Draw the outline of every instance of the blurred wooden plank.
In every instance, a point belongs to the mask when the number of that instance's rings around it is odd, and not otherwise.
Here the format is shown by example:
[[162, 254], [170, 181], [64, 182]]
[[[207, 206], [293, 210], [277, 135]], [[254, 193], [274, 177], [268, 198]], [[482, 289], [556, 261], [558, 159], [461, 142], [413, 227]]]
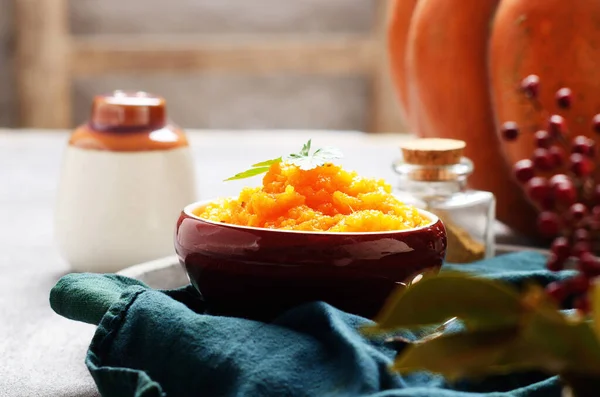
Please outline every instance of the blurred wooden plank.
[[317, 32], [321, 34], [330, 34], [339, 32], [367, 34], [371, 26], [375, 0], [203, 0], [77, 0], [70, 3], [72, 34], [79, 35], [123, 34], [214, 34], [219, 35], [236, 33], [241, 34], [255, 33], [272, 35], [287, 34], [294, 32], [306, 34]]
[[258, 74], [285, 72], [309, 74], [329, 74], [336, 75], [370, 73], [374, 67], [374, 43], [370, 37], [354, 35], [287, 36], [283, 35], [238, 36], [220, 35], [213, 37], [205, 35], [200, 36], [178, 35], [173, 37], [165, 36], [137, 36], [103, 35], [102, 36], [74, 37], [72, 44], [72, 71], [77, 76], [101, 75], [111, 73], [198, 72], [236, 72]]
[[16, 42], [16, 58], [17, 94], [19, 107], [20, 125], [24, 127], [62, 128], [70, 126], [71, 114], [69, 62], [69, 44], [67, 10], [68, 0], [19, 0], [14, 2], [15, 12]]
[[71, 126], [72, 101], [70, 85], [73, 78], [131, 74], [135, 75], [180, 74], [206, 72], [223, 74], [262, 75], [285, 73], [300, 75], [349, 76], [363, 75], [371, 80], [370, 105], [371, 120], [366, 130], [370, 132], [402, 131], [404, 128], [400, 119], [387, 68], [387, 59], [384, 50], [385, 9], [388, 0], [375, 0], [379, 8], [374, 29], [370, 34], [271, 34], [239, 35], [225, 34], [129, 35], [70, 36], [68, 25], [68, 0], [19, 0], [15, 2], [17, 34], [17, 81], [21, 127], [63, 128]]

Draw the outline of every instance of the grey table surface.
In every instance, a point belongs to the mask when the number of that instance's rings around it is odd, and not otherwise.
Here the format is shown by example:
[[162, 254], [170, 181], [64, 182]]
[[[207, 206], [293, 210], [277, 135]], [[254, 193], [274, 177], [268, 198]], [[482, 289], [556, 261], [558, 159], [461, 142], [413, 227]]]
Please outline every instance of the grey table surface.
[[[98, 396], [98, 392], [84, 363], [85, 353], [95, 331], [94, 326], [68, 320], [57, 315], [50, 309], [48, 302], [49, 291], [60, 277], [69, 272], [69, 266], [60, 256], [53, 242], [53, 208], [63, 152], [68, 140], [68, 131], [0, 130], [0, 396]], [[316, 146], [334, 145], [343, 150], [346, 157], [340, 161], [347, 169], [353, 169], [366, 176], [386, 178], [392, 185], [396, 179], [390, 165], [399, 156], [398, 143], [409, 136], [402, 134], [369, 135], [351, 131], [188, 131], [196, 165], [199, 200], [236, 194], [247, 181], [221, 182], [227, 177], [255, 162], [298, 150], [307, 139], [311, 138]], [[499, 232], [506, 234], [506, 230], [500, 227]]]

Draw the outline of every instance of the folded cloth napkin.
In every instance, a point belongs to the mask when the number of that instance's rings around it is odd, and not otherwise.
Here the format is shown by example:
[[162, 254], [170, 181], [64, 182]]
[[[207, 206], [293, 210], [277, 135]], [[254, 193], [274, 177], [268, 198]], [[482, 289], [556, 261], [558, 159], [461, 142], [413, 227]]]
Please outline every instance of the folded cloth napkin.
[[[363, 325], [370, 324], [370, 320], [342, 312], [323, 302], [308, 303], [283, 313], [274, 322], [266, 323], [244, 319], [205, 314], [203, 304], [191, 286], [169, 291], [154, 290], [136, 280], [116, 275], [84, 274], [65, 275], [51, 291], [50, 304], [57, 313], [68, 318], [99, 325], [87, 353], [86, 363], [102, 395], [114, 397], [195, 396], [333, 396], [410, 397], [515, 396], [519, 397], [560, 396], [560, 387], [556, 378], [533, 373], [492, 377], [476, 382], [448, 382], [440, 376], [422, 372], [403, 376], [390, 372], [388, 368], [397, 352], [380, 339], [365, 338], [357, 329]], [[518, 285], [524, 281], [534, 279], [543, 283], [569, 276], [568, 272], [552, 273], [544, 270], [544, 257], [535, 253], [520, 253], [507, 255], [469, 265], [445, 265], [446, 269], [474, 272], [483, 276], [505, 280]]]

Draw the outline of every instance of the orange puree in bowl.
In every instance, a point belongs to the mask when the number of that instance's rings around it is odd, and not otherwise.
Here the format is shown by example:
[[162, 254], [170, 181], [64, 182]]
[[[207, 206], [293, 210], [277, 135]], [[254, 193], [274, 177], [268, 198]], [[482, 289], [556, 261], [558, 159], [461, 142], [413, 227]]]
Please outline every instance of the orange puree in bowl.
[[404, 230], [426, 225], [431, 222], [419, 214], [416, 208], [404, 204], [391, 194], [391, 186], [382, 180], [370, 179], [358, 176], [356, 172], [348, 171], [330, 163], [308, 170], [302, 170], [296, 166], [281, 162], [272, 165], [263, 179], [263, 187], [245, 187], [237, 198], [222, 199], [196, 210], [194, 214], [201, 218], [213, 221], [239, 225], [290, 230], [340, 232], [362, 232]]

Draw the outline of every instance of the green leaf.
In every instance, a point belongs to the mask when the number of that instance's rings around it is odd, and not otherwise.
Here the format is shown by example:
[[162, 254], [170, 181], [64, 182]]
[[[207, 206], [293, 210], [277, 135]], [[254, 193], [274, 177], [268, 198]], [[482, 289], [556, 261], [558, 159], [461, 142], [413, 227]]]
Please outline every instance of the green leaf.
[[308, 156], [310, 151], [311, 145], [311, 139], [309, 139], [309, 141], [305, 144], [303, 146], [302, 150], [300, 151], [300, 155], [304, 156]]
[[551, 373], [575, 372], [600, 374], [600, 342], [594, 333], [590, 323], [580, 316], [565, 315], [559, 311], [555, 302], [548, 297], [543, 288], [535, 285], [529, 285], [522, 296], [522, 314], [519, 324], [519, 334], [518, 343], [512, 346], [515, 351], [509, 351], [510, 365], [525, 365], [530, 368], [541, 369]]
[[407, 288], [401, 288], [390, 297], [377, 317], [374, 329], [380, 333], [399, 328], [414, 328], [441, 323], [453, 317], [457, 317], [462, 320], [467, 328], [474, 329], [493, 329], [515, 325], [518, 321], [521, 309], [521, 303], [519, 293], [511, 287], [496, 281], [468, 276], [462, 273], [452, 273], [448, 272], [435, 276], [427, 276]]
[[553, 374], [574, 373], [598, 376], [600, 372], [600, 347], [589, 325], [585, 323], [570, 324], [565, 320], [557, 325], [542, 316], [536, 315], [525, 321], [522, 326], [502, 328], [496, 330], [470, 331], [440, 336], [426, 341], [409, 345], [396, 359], [393, 369], [402, 373], [425, 370], [441, 374], [451, 379], [461, 378], [472, 378], [492, 374], [499, 374], [525, 370], [538, 370]]
[[303, 146], [299, 153], [293, 153], [286, 156], [260, 162], [252, 165], [253, 168], [237, 174], [225, 180], [226, 181], [248, 178], [268, 171], [269, 167], [274, 164], [283, 161], [293, 164], [304, 170], [309, 170], [322, 165], [334, 159], [343, 157], [339, 149], [329, 147], [318, 149], [312, 154], [310, 154], [311, 144], [311, 140], [308, 140]]
[[396, 343], [398, 342], [406, 344], [418, 344], [425, 343], [433, 339], [443, 336], [446, 332], [449, 325], [458, 320], [454, 317], [429, 332], [419, 336], [416, 338], [408, 338], [401, 335], [396, 335], [386, 339], [386, 343]]
[[252, 165], [253, 168], [247, 170], [237, 174], [229, 178], [225, 179], [225, 181], [228, 181], [248, 178], [254, 176], [264, 173], [268, 171], [271, 165], [282, 161], [281, 157], [273, 159], [257, 163]]
[[327, 163], [321, 159], [317, 158], [313, 156], [306, 156], [308, 157], [291, 158], [287, 157], [286, 162], [297, 166], [302, 170], [309, 170]]
[[511, 326], [500, 326], [495, 329], [480, 329], [452, 334], [436, 334], [429, 338], [422, 339], [410, 345], [397, 357], [394, 367], [397, 371], [405, 373], [415, 371], [426, 370], [439, 373], [450, 378], [465, 377], [477, 377], [481, 375], [496, 374], [525, 370], [540, 370], [554, 374], [568, 373], [589, 376], [600, 376], [600, 342], [589, 323], [580, 317], [567, 316], [558, 311], [553, 301], [549, 299], [542, 288], [537, 286], [529, 286], [520, 297], [522, 309], [519, 321]]
[[410, 345], [396, 359], [393, 366], [393, 370], [403, 373], [425, 370], [441, 374], [451, 379], [470, 376], [474, 377], [488, 373], [492, 367], [496, 367], [498, 362], [501, 362], [507, 346], [515, 341], [517, 336], [515, 328], [508, 328], [499, 330], [475, 331], [452, 334], [432, 339], [424, 343]]
[[261, 167], [253, 168], [237, 174], [229, 178], [225, 179], [225, 181], [229, 181], [234, 180], [243, 179], [257, 175], [267, 172], [269, 170], [270, 166], [264, 166], [266, 167]]
[[312, 155], [304, 149], [310, 149], [310, 140], [303, 148], [303, 150], [298, 154], [294, 153], [287, 156], [284, 161], [297, 166], [303, 170], [309, 170], [325, 164], [332, 160], [342, 158], [343, 154], [338, 148], [328, 147], [317, 149]]
[[261, 167], [270, 166], [276, 163], [278, 163], [282, 161], [282, 157], [278, 157], [278, 158], [273, 159], [257, 163], [252, 165], [252, 167]]
[[339, 149], [331, 147], [324, 147], [326, 148], [321, 148], [315, 151], [314, 156], [324, 159], [329, 160], [338, 159], [343, 157], [343, 153]]
[[524, 315], [520, 329], [520, 345], [515, 347], [521, 354], [521, 362], [527, 363], [531, 367], [542, 369], [552, 373], [561, 373], [565, 372], [586, 373], [600, 375], [600, 342], [594, 332], [590, 323], [581, 319], [575, 319], [555, 311], [551, 315], [544, 309], [539, 309]]

